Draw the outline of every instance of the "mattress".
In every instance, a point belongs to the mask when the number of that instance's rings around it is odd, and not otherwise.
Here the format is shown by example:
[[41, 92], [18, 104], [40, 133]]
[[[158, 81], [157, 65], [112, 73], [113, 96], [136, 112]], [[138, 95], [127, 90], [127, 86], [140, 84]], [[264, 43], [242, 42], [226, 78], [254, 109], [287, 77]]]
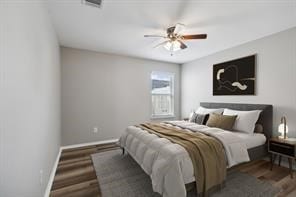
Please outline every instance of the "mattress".
[[249, 134], [237, 132], [233, 132], [236, 136], [240, 138], [246, 143], [247, 149], [249, 149], [259, 146], [264, 145], [266, 141], [266, 138], [264, 134], [259, 133], [255, 133], [251, 135]]

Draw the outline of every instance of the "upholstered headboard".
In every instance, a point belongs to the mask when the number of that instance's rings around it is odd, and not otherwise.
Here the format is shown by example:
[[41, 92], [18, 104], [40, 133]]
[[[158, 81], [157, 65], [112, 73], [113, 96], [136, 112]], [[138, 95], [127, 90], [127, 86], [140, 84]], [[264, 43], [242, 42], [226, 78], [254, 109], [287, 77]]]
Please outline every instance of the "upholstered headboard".
[[200, 106], [208, 108], [227, 108], [235, 110], [240, 110], [244, 111], [253, 110], [262, 110], [262, 111], [257, 122], [257, 123], [262, 125], [263, 127], [264, 133], [268, 140], [272, 136], [273, 120], [273, 107], [272, 105], [260, 104], [250, 104], [230, 103], [214, 103], [206, 102], [202, 102], [201, 101]]

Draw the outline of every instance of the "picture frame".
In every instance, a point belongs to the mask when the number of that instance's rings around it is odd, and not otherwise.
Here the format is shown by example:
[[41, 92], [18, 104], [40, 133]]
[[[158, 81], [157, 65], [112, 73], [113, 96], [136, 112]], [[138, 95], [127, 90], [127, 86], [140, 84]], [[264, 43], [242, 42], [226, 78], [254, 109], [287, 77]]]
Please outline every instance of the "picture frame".
[[256, 62], [256, 54], [248, 56], [228, 61], [216, 64], [213, 65], [213, 96], [220, 95], [255, 95], [255, 85], [256, 78], [255, 74]]

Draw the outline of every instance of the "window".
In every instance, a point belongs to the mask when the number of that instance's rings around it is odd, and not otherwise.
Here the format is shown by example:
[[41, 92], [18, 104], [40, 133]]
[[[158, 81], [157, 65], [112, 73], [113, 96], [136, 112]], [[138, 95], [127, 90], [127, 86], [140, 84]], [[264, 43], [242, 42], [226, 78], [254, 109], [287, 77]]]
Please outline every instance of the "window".
[[169, 117], [174, 116], [174, 96], [173, 92], [174, 88], [174, 74], [172, 73], [158, 72], [152, 72], [151, 77], [152, 87], [151, 91], [152, 101], [152, 118], [154, 118]]

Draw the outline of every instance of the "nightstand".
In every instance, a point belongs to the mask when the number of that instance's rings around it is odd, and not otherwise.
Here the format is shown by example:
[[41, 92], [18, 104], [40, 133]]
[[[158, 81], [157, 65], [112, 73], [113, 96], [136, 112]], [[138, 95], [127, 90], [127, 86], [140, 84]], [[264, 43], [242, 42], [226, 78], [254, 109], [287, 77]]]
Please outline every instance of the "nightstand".
[[276, 137], [272, 138], [271, 138], [268, 143], [268, 152], [270, 153], [270, 157], [271, 163], [270, 170], [272, 170], [276, 157], [279, 156], [279, 167], [281, 163], [282, 156], [288, 158], [291, 178], [293, 178], [293, 173], [292, 166], [293, 162], [296, 158], [296, 142], [290, 142], [284, 139]]

